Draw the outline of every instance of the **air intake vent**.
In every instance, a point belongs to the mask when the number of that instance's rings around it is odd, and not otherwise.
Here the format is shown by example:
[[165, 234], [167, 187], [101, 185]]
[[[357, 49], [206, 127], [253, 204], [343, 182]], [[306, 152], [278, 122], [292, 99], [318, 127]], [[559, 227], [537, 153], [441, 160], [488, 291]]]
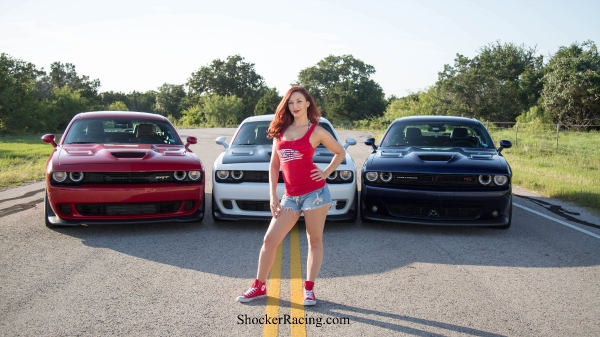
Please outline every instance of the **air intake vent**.
[[142, 158], [147, 154], [144, 152], [111, 152], [112, 155], [117, 158]]
[[443, 155], [419, 155], [419, 157], [421, 160], [428, 161], [449, 161], [452, 157], [453, 156]]

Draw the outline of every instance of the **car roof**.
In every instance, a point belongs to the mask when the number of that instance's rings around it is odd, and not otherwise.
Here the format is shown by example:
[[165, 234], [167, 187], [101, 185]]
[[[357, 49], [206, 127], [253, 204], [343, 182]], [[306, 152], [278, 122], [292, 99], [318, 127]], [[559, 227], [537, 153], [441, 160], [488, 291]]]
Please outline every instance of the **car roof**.
[[[250, 122], [271, 121], [273, 120], [274, 116], [274, 114], [270, 114], [266, 115], [252, 116], [245, 119], [242, 123]], [[326, 118], [322, 117], [321, 116], [320, 121], [323, 121], [329, 124], [331, 124]]]
[[468, 125], [481, 124], [483, 123], [477, 119], [464, 117], [454, 116], [428, 116], [416, 116], [404, 117], [396, 119], [392, 124], [399, 123], [460, 123]]
[[93, 112], [87, 112], [81, 113], [75, 116], [75, 119], [86, 119], [109, 118], [139, 119], [156, 120], [168, 120], [164, 116], [156, 114], [142, 112], [122, 111], [97, 111]]

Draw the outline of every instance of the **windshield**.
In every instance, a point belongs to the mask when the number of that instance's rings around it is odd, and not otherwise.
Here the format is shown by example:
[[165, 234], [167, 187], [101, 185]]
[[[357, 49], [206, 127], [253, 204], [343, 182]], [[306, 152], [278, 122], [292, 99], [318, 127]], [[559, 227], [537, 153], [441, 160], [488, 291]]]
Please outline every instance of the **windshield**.
[[487, 130], [482, 126], [477, 124], [471, 125], [436, 123], [430, 123], [426, 124], [422, 123], [415, 124], [399, 123], [392, 125], [383, 138], [380, 146], [385, 147], [416, 146], [421, 147], [450, 147], [494, 149], [494, 144]]
[[126, 144], [159, 144], [182, 145], [176, 132], [170, 123], [158, 120], [128, 119], [122, 119], [109, 118], [105, 119], [81, 119], [77, 120], [71, 125], [65, 138], [64, 144], [82, 144], [93, 143]]
[[[267, 131], [270, 125], [270, 121], [263, 121], [261, 122], [248, 122], [241, 125], [233, 141], [232, 140], [232, 145], [244, 146], [247, 145], [270, 145], [273, 143], [272, 139], [267, 139]], [[326, 123], [320, 123], [320, 126], [329, 132], [337, 140], [333, 131], [330, 125]]]

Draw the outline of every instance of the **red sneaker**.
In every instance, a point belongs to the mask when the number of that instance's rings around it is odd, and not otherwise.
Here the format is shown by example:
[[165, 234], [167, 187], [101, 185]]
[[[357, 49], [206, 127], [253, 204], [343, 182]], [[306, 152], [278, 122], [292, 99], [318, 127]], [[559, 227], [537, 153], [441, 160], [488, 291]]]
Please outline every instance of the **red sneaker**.
[[253, 300], [266, 297], [267, 291], [266, 284], [265, 282], [261, 282], [256, 278], [253, 282], [251, 287], [243, 294], [237, 297], [236, 301], [244, 303], [249, 302]]
[[309, 281], [305, 281], [304, 290], [303, 288], [304, 295], [304, 299], [303, 304], [306, 306], [312, 305], [316, 305], [316, 297], [315, 297], [313, 288], [314, 286], [314, 282]]

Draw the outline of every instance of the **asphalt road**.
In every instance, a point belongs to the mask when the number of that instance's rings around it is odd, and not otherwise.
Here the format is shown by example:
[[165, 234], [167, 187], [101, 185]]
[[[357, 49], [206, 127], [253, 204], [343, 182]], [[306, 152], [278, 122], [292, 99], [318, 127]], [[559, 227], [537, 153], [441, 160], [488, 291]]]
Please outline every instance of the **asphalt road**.
[[[582, 209], [515, 188], [513, 223], [509, 231], [488, 228], [407, 226], [393, 224], [327, 223], [324, 236], [325, 258], [315, 289], [319, 305], [304, 309], [306, 336], [600, 336], [600, 219]], [[293, 310], [290, 276], [293, 271], [294, 241], [287, 237], [282, 246], [279, 304], [275, 309], [282, 325], [260, 324], [268, 308], [263, 300], [244, 305], [234, 301], [235, 297], [246, 290], [255, 274], [258, 254], [267, 224], [263, 222], [212, 223], [209, 204], [203, 223], [87, 226], [47, 229], [43, 220], [43, 181], [0, 191], [0, 336], [257, 336], [279, 332], [279, 336], [301, 335], [297, 325], [286, 322]], [[180, 134], [197, 136], [200, 142], [191, 147], [202, 160], [208, 173], [222, 147], [213, 142], [218, 135], [226, 135], [229, 142], [234, 129], [207, 129], [203, 130], [180, 130]], [[368, 132], [340, 131], [341, 137], [354, 136], [360, 143], [348, 148], [359, 168], [371, 150], [362, 143]], [[307, 246], [300, 223], [299, 255], [304, 269]], [[212, 186], [209, 173], [206, 196], [209, 201]]]

